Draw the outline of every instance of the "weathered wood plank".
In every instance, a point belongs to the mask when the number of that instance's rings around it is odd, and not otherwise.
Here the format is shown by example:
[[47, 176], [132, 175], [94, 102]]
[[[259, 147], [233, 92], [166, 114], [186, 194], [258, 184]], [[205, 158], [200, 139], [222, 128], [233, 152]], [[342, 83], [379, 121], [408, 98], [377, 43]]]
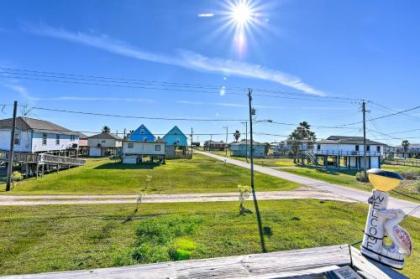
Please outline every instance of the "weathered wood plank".
[[39, 279], [43, 278], [47, 279], [58, 278], [68, 279], [83, 278], [95, 279], [98, 278], [113, 279], [126, 278], [146, 278], [150, 279], [173, 278], [259, 278], [281, 278], [320, 273], [338, 268], [338, 266], [349, 265], [351, 262], [349, 249], [348, 245], [337, 245], [331, 246], [268, 253], [206, 259], [171, 262], [123, 267], [99, 269], [80, 271], [48, 273], [31, 275], [9, 276], [4, 278], [15, 279], [19, 278], [26, 279]]
[[396, 279], [404, 279], [409, 278], [388, 267], [370, 260], [365, 257], [361, 254], [359, 250], [358, 250], [351, 246], [351, 253], [353, 266], [358, 269], [358, 271], [364, 278], [373, 279], [385, 279], [389, 278]]

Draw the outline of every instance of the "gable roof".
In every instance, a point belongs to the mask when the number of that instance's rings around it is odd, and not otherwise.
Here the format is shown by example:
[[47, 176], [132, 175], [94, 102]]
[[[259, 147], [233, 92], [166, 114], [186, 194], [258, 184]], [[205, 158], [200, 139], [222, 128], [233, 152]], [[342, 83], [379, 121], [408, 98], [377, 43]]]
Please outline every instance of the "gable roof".
[[140, 141], [144, 140], [145, 137], [148, 141], [155, 141], [156, 138], [147, 127], [143, 124], [141, 124], [138, 128], [129, 135], [129, 140]]
[[[327, 139], [318, 141], [317, 143], [320, 144], [363, 144], [363, 137], [355, 136], [329, 136]], [[384, 145], [386, 144], [378, 142], [367, 139], [366, 140], [366, 144], [371, 145]]]
[[[232, 142], [231, 145], [250, 145], [251, 141], [250, 140], [246, 140], [244, 139], [238, 142]], [[263, 146], [267, 145], [265, 143], [261, 143], [256, 141], [253, 141], [253, 145], [255, 146], [260, 145], [265, 145]]]
[[[26, 117], [16, 117], [16, 128], [24, 131], [31, 130], [45, 132], [57, 133], [73, 135], [79, 135], [79, 133], [68, 129], [61, 126], [48, 121], [37, 119]], [[7, 118], [9, 119], [4, 119], [0, 120], [0, 129], [12, 129], [12, 118]]]
[[107, 139], [122, 140], [122, 138], [121, 138], [116, 135], [109, 133], [101, 132], [103, 133], [98, 134], [88, 137], [88, 139]]
[[186, 138], [186, 135], [175, 125], [174, 127], [163, 136], [163, 139], [167, 138], [169, 136], [182, 136]]

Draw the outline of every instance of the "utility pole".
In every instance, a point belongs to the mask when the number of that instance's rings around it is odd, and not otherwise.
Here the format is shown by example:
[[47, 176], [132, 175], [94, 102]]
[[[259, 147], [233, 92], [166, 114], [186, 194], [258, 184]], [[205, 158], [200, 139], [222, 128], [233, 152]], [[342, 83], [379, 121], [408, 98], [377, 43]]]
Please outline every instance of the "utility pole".
[[227, 157], [228, 145], [228, 126], [227, 126], [223, 128], [227, 129], [226, 130], [226, 135], [225, 150], [225, 157]]
[[12, 125], [11, 130], [11, 134], [10, 147], [7, 174], [7, 178], [6, 191], [11, 191], [12, 175], [13, 168], [14, 150], [15, 133], [16, 125], [17, 103], [17, 101], [14, 101], [13, 112]]
[[193, 128], [191, 127], [190, 141], [191, 151], [191, 156], [193, 153]]
[[251, 186], [254, 204], [255, 209], [256, 213], [258, 227], [260, 239], [260, 243], [263, 254], [267, 252], [265, 245], [264, 237], [263, 233], [262, 224], [261, 218], [259, 210], [258, 203], [255, 190], [254, 179], [254, 173], [253, 152], [253, 133], [252, 118], [254, 114], [255, 116], [255, 111], [252, 107], [252, 89], [248, 89], [249, 111], [250, 133], [250, 158], [251, 182]]
[[246, 127], [245, 134], [245, 140], [246, 148], [245, 152], [246, 151], [245, 155], [246, 159], [246, 162], [248, 162], [248, 128], [247, 130], [248, 124], [247, 126], [248, 122], [246, 121], [241, 123], [245, 124], [245, 129]]
[[367, 158], [366, 133], [366, 102], [364, 99], [362, 103], [363, 121], [363, 158], [364, 164], [363, 168], [365, 176], [366, 178], [367, 172]]

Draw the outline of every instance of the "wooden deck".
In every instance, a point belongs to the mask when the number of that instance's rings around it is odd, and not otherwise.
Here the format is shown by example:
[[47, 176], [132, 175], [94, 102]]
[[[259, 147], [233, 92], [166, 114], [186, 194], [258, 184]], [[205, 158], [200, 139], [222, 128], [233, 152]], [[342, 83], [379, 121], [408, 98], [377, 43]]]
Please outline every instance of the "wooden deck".
[[[107, 279], [132, 278], [165, 279], [180, 278], [259, 278], [324, 278], [325, 273], [332, 272], [353, 273], [354, 277], [341, 277], [345, 278], [407, 278], [385, 267], [375, 265], [366, 259], [355, 249], [346, 244], [332, 246], [258, 254], [245, 255], [198, 260], [192, 260], [111, 268], [106, 268], [90, 270], [46, 273], [27, 275], [7, 276], [3, 278], [39, 279], [43, 278], [47, 279], [58, 278], [66, 279], [85, 278], [103, 278]], [[358, 271], [359, 277], [354, 271]]]
[[[13, 160], [17, 163], [30, 164], [59, 164], [73, 166], [80, 166], [85, 164], [85, 160], [77, 158], [58, 156], [45, 153], [39, 153], [41, 154], [34, 153], [30, 153], [14, 152], [14, 156]], [[8, 161], [9, 157], [9, 151], [0, 151], [0, 161]]]

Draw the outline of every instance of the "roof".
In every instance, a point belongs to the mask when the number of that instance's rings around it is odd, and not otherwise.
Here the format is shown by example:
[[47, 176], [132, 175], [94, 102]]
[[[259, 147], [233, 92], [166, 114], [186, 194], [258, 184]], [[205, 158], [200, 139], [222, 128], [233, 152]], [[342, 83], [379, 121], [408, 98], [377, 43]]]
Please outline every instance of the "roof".
[[129, 134], [128, 138], [131, 140], [136, 141], [144, 141], [145, 139], [148, 141], [155, 141], [156, 138], [147, 127], [143, 124], [141, 124], [137, 129], [130, 134]]
[[[232, 142], [231, 145], [240, 145], [245, 144], [243, 145], [247, 144], [250, 145], [251, 141], [249, 140], [242, 140], [238, 142]], [[260, 143], [260, 142], [253, 141], [253, 145], [265, 145], [264, 143]]]
[[[79, 133], [68, 129], [61, 126], [48, 121], [26, 117], [16, 117], [16, 128], [23, 130], [30, 130], [46, 132], [52, 132], [66, 134], [75, 135], [79, 135]], [[8, 129], [12, 128], [12, 118], [7, 118], [9, 119], [4, 119], [0, 120], [0, 129]]]
[[107, 139], [122, 140], [122, 138], [118, 137], [118, 136], [111, 133], [107, 133], [103, 132], [102, 133], [88, 137], [88, 139]]
[[176, 126], [175, 126], [163, 136], [163, 139], [165, 139], [165, 137], [170, 136], [182, 136], [186, 138], [186, 135]]
[[[328, 139], [318, 141], [317, 143], [320, 144], [363, 144], [363, 137], [353, 136], [331, 136], [327, 138]], [[366, 144], [371, 145], [384, 145], [386, 144], [366, 139]]]

